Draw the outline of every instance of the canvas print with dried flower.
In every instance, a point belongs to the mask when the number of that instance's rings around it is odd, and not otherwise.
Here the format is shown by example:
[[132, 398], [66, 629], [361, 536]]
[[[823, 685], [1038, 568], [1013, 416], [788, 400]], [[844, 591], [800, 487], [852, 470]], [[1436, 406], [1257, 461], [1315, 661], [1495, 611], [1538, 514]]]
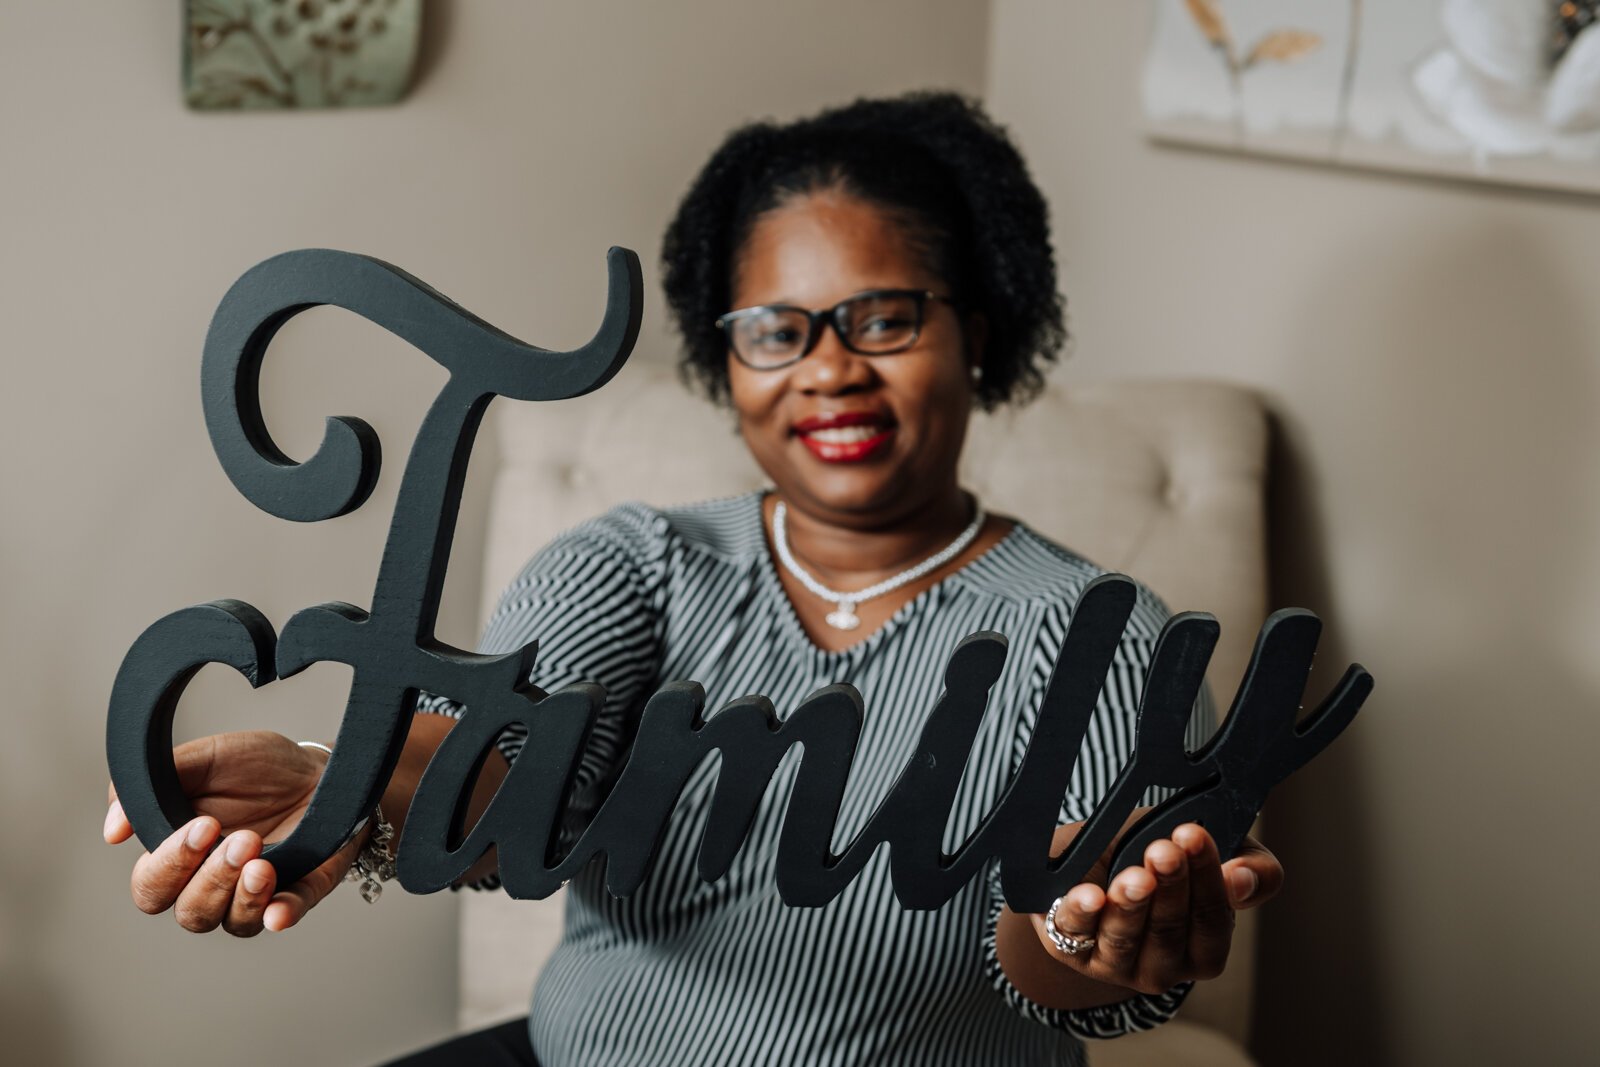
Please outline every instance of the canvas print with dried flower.
[[1187, 0], [1158, 0], [1154, 30], [1143, 73], [1143, 101], [1148, 129], [1158, 139], [1329, 162], [1600, 192], [1600, 0]]

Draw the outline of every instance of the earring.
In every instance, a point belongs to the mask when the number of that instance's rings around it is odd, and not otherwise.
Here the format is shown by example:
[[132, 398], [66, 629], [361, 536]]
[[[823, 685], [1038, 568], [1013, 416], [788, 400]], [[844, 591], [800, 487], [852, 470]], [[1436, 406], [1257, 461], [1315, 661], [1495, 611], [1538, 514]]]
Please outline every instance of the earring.
[[981, 365], [974, 365], [970, 368], [969, 375], [971, 384], [975, 387], [981, 384], [983, 375]]

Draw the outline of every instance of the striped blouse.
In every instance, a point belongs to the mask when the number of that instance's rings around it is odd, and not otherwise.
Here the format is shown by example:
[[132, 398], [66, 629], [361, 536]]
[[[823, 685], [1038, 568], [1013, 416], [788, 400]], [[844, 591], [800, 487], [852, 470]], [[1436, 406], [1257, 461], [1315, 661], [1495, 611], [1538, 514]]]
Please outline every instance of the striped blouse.
[[[530, 1013], [531, 1040], [542, 1067], [904, 1064], [908, 1065], [1083, 1064], [1083, 1037], [1109, 1037], [1157, 1025], [1174, 1014], [1188, 988], [1068, 1013], [1034, 1005], [1008, 982], [995, 957], [995, 924], [1002, 905], [997, 874], [974, 880], [938, 911], [904, 911], [892, 895], [887, 849], [880, 849], [836, 900], [821, 908], [786, 907], [777, 894], [774, 867], [782, 821], [802, 751], [793, 747], [779, 765], [744, 844], [724, 878], [707, 884], [696, 873], [696, 853], [718, 774], [712, 759], [692, 774], [670, 819], [654, 868], [633, 896], [612, 898], [598, 862], [584, 869], [568, 889], [563, 937], [537, 983]], [[1020, 760], [1073, 604], [1099, 569], [1020, 523], [996, 546], [904, 605], [881, 629], [842, 652], [820, 650], [807, 638], [780, 583], [765, 543], [758, 492], [677, 509], [623, 505], [562, 535], [532, 559], [506, 591], [484, 634], [483, 651], [504, 652], [539, 639], [533, 682], [548, 692], [578, 681], [597, 681], [609, 694], [581, 765], [565, 836], [571, 841], [598, 805], [624, 757], [626, 725], [663, 681], [692, 678], [705, 689], [707, 714], [738, 697], [764, 693], [781, 716], [824, 685], [848, 681], [863, 695], [866, 719], [832, 843], [836, 853], [862, 828], [906, 761], [939, 694], [946, 658], [962, 637], [983, 629], [1007, 634], [1010, 651], [971, 752], [946, 830], [943, 849], [954, 851], [994, 805]], [[1128, 757], [1142, 681], [1167, 610], [1142, 587], [1062, 805], [1062, 821], [1084, 820]], [[459, 714], [459, 706], [430, 696], [419, 710]], [[504, 735], [501, 748], [514, 760], [526, 733]]]

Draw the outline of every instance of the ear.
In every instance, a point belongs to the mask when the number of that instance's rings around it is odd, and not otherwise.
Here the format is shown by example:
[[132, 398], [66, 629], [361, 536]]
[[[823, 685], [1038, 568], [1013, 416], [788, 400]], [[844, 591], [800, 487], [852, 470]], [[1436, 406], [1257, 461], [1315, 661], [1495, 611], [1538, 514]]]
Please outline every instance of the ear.
[[963, 316], [963, 332], [966, 359], [969, 370], [976, 371], [982, 368], [989, 327], [987, 316], [981, 312], [973, 311]]

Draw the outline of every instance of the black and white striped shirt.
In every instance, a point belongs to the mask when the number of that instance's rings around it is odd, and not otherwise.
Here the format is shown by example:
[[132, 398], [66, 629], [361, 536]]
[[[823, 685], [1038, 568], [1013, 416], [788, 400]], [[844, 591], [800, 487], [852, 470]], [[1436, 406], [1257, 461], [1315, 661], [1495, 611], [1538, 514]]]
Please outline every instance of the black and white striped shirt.
[[[611, 898], [598, 863], [589, 865], [568, 887], [564, 935], [534, 990], [531, 1041], [543, 1067], [908, 1064], [916, 1067], [1084, 1063], [1082, 1037], [1107, 1037], [1156, 1025], [1175, 1013], [1188, 987], [1105, 1007], [1063, 1013], [1029, 1003], [1006, 979], [995, 956], [994, 927], [1002, 903], [997, 878], [976, 879], [937, 911], [903, 911], [892, 894], [886, 850], [880, 849], [839, 897], [823, 908], [788, 908], [777, 895], [774, 869], [779, 833], [801, 751], [792, 748], [776, 771], [745, 844], [722, 880], [706, 884], [696, 874], [696, 853], [718, 773], [714, 759], [693, 773], [669, 822], [655, 868], [632, 897]], [[624, 726], [664, 681], [690, 678], [705, 687], [707, 713], [738, 697], [764, 693], [781, 716], [824, 685], [847, 681], [862, 693], [866, 720], [832, 845], [839, 852], [865, 823], [907, 760], [940, 692], [945, 661], [960, 639], [980, 629], [1007, 634], [1010, 652], [972, 751], [946, 830], [944, 849], [954, 851], [994, 805], [1021, 757], [1072, 607], [1099, 569], [1020, 524], [993, 548], [902, 607], [880, 630], [843, 652], [821, 651], [804, 633], [766, 551], [758, 492], [694, 506], [662, 510], [627, 504], [562, 535], [531, 560], [505, 593], [484, 634], [483, 651], [502, 652], [539, 639], [533, 682], [548, 692], [577, 681], [601, 682], [609, 695], [579, 773], [575, 820], [591, 815], [625, 750]], [[1083, 821], [1127, 759], [1141, 683], [1167, 610], [1142, 589], [1065, 797], [1062, 821]], [[448, 701], [425, 697], [420, 710], [459, 713]], [[503, 738], [502, 748], [514, 759], [526, 735]], [[1191, 732], [1210, 729], [1200, 713]]]

